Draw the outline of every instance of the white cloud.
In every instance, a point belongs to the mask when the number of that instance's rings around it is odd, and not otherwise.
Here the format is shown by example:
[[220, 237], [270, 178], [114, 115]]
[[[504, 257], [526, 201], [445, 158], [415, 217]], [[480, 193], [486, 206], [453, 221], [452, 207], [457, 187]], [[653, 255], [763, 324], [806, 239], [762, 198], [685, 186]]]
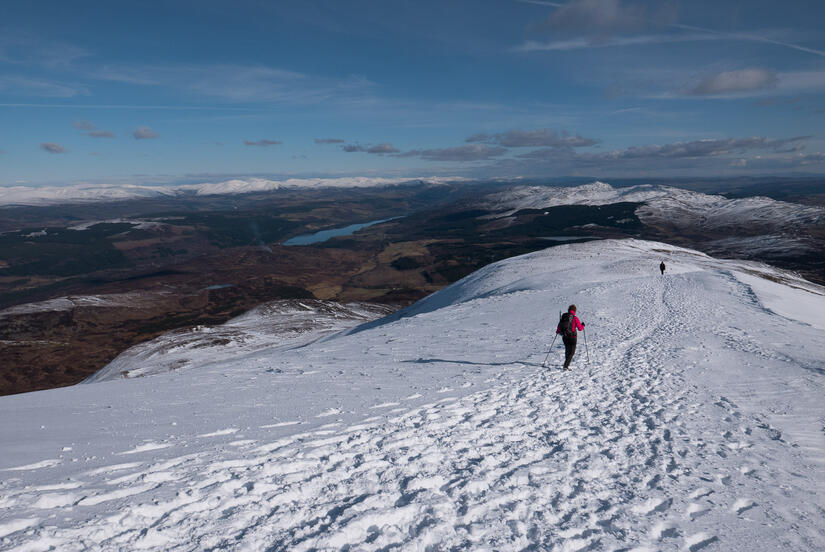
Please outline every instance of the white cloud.
[[136, 140], [147, 139], [155, 139], [160, 136], [151, 128], [147, 126], [142, 126], [133, 131], [133, 136]]
[[97, 126], [89, 121], [81, 120], [77, 120], [72, 123], [73, 127], [79, 130], [88, 131], [95, 130]]
[[689, 91], [690, 95], [704, 96], [723, 95], [733, 93], [739, 93], [766, 90], [777, 86], [778, 78], [775, 72], [762, 68], [750, 68], [740, 70], [720, 72], [707, 76], [694, 88]]
[[252, 146], [265, 147], [275, 145], [279, 145], [283, 143], [279, 140], [261, 139], [262, 140], [252, 141], [244, 140], [243, 143], [247, 146]]
[[386, 142], [375, 145], [347, 144], [340, 147], [343, 151], [348, 153], [359, 152], [363, 152], [373, 154], [383, 154], [396, 153], [400, 152], [390, 143]]
[[89, 121], [82, 120], [78, 120], [73, 122], [74, 129], [75, 128], [82, 131], [87, 135], [94, 138], [113, 138], [116, 136], [111, 132], [97, 128], [96, 125]]
[[111, 132], [108, 131], [97, 129], [87, 132], [87, 135], [94, 138], [113, 138], [116, 136]]
[[67, 151], [62, 145], [55, 143], [41, 143], [40, 148], [45, 151], [52, 154], [61, 154]]

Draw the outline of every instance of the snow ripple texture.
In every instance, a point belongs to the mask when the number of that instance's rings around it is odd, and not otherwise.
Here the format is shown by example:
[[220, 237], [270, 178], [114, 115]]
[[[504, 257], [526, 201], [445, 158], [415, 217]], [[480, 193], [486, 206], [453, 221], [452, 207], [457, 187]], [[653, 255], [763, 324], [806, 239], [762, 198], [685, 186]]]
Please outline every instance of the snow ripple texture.
[[[272, 359], [262, 352], [198, 376], [219, 389], [226, 403], [204, 396], [206, 387], [169, 393], [168, 387], [186, 381], [180, 374], [80, 386], [77, 399], [66, 390], [0, 399], [4, 421], [14, 408], [36, 417], [36, 408], [71, 416], [95, 389], [123, 400], [104, 413], [107, 420], [93, 442], [106, 444], [94, 459], [77, 433], [37, 437], [35, 428], [14, 429], [7, 421], [0, 427], [3, 442], [25, 448], [15, 439], [29, 430], [27, 450], [14, 457], [27, 465], [0, 464], [0, 548], [4, 550], [825, 550], [824, 330], [775, 313], [736, 275], [743, 271], [772, 277], [766, 281], [786, 301], [825, 303], [823, 290], [794, 276], [752, 263], [718, 261], [696, 252], [643, 241], [604, 241], [553, 248], [490, 266], [398, 314]], [[582, 338], [572, 372], [560, 372], [561, 350], [551, 353], [553, 367], [541, 367], [558, 313], [554, 311], [574, 300], [589, 329], [587, 351]], [[155, 398], [145, 395], [147, 425], [140, 425], [123, 410], [133, 408], [126, 398], [154, 382]], [[198, 417], [197, 401], [207, 401], [216, 413], [172, 434], [161, 428], [173, 417]], [[310, 384], [290, 383], [284, 375], [290, 369], [316, 368]], [[61, 439], [75, 439], [55, 458], [45, 458], [48, 445]], [[287, 398], [311, 387], [323, 399]], [[179, 405], [162, 407], [151, 402], [178, 397]], [[658, 259], [668, 258], [668, 274], [660, 277]], [[13, 420], [16, 428], [48, 419]], [[338, 378], [352, 391], [336, 396]], [[272, 403], [283, 403], [276, 423]]]

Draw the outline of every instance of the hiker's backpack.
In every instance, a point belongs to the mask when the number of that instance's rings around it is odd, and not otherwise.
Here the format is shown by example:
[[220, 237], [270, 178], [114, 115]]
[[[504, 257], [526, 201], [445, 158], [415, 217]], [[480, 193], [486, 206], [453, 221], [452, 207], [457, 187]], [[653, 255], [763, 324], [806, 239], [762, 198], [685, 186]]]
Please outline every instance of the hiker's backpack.
[[563, 337], [570, 338], [576, 337], [576, 333], [573, 327], [573, 315], [569, 312], [562, 314], [559, 324], [559, 328], [561, 329], [561, 333]]

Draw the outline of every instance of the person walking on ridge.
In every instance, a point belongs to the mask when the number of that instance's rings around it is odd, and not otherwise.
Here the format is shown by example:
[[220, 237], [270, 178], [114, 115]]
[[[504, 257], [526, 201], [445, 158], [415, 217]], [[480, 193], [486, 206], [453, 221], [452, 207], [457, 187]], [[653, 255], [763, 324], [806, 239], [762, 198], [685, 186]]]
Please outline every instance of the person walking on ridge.
[[662, 276], [664, 274], [666, 267], [664, 261], [662, 261], [659, 266]]
[[584, 331], [585, 324], [579, 320], [576, 314], [576, 305], [573, 304], [568, 307], [568, 312], [562, 315], [556, 330], [556, 334], [560, 334], [565, 347], [565, 356], [564, 369], [569, 370], [570, 363], [575, 353], [577, 344], [577, 331]]

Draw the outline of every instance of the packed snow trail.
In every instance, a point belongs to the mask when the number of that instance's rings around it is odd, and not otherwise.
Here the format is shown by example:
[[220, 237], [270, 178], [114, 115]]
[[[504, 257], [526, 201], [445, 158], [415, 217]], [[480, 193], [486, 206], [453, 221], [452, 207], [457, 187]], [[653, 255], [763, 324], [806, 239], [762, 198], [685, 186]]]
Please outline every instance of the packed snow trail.
[[[280, 367], [329, 364], [328, 373], [370, 371], [385, 389], [359, 388], [361, 407], [334, 403], [312, 415], [316, 423], [267, 423], [253, 427], [233, 409], [215, 404], [226, 415], [221, 426], [202, 424], [188, 435], [146, 442], [89, 464], [32, 457], [0, 482], [0, 548], [11, 550], [386, 550], [461, 549], [472, 550], [825, 550], [824, 381], [825, 333], [816, 327], [773, 314], [741, 279], [740, 271], [758, 272], [780, 281], [786, 300], [823, 301], [821, 289], [758, 265], [718, 261], [686, 250], [632, 240], [564, 246], [495, 264], [401, 313], [357, 331], [313, 344], [277, 359]], [[560, 308], [574, 301], [588, 329], [589, 367], [582, 339], [571, 372], [540, 368]], [[249, 372], [269, 374], [266, 353], [257, 353], [223, 374], [229, 398]], [[279, 388], [265, 388], [252, 398], [259, 410], [267, 393], [278, 400]], [[669, 254], [669, 275], [659, 276], [656, 255]], [[120, 392], [136, 382], [108, 383], [107, 392]], [[550, 359], [560, 366], [564, 350], [558, 344]], [[146, 379], [170, 383], [172, 376]]]

